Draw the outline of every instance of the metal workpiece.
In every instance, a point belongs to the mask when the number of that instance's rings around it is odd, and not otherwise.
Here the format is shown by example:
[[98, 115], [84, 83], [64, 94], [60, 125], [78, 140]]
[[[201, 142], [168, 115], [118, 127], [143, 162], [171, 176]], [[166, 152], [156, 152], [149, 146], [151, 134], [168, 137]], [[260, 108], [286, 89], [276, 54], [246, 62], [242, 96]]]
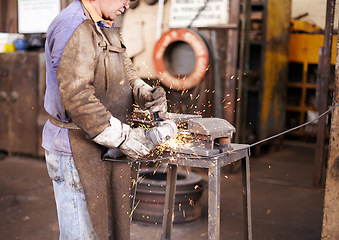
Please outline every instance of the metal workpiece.
[[[182, 153], [187, 154], [192, 154], [200, 156], [213, 156], [220, 153], [230, 151], [231, 149], [231, 142], [233, 135], [236, 130], [227, 120], [219, 118], [205, 118], [193, 117], [189, 116], [179, 117], [180, 121], [185, 129], [185, 133], [190, 135], [185, 144], [175, 146], [174, 152]], [[174, 122], [179, 122], [174, 117]]]

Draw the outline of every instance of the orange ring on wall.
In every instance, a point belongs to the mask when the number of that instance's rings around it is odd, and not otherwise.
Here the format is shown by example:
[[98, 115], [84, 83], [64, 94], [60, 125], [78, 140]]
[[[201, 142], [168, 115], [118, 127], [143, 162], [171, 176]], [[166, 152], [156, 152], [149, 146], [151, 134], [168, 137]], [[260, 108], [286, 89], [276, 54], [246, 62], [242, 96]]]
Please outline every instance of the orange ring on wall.
[[[165, 86], [172, 89], [181, 90], [190, 89], [197, 85], [204, 77], [208, 68], [209, 64], [209, 53], [208, 48], [205, 42], [201, 36], [193, 30], [187, 29], [173, 29], [162, 35], [158, 42], [156, 43], [153, 54], [153, 60], [155, 69], [158, 77]], [[166, 68], [164, 62], [165, 52], [168, 47], [175, 42], [183, 42], [189, 45], [193, 49], [196, 60], [193, 70], [186, 76], [181, 77], [173, 76]]]

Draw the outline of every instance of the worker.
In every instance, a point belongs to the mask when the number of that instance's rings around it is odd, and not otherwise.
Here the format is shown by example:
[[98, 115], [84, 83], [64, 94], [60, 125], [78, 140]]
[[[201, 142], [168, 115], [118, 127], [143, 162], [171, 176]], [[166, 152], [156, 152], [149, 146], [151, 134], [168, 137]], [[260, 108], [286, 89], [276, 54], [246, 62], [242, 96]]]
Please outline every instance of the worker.
[[[128, 124], [131, 119], [132, 106], [135, 102], [142, 108], [152, 113], [158, 112], [163, 117], [167, 111], [166, 94], [162, 87], [152, 87], [139, 78], [126, 53], [126, 49], [121, 37], [119, 28], [115, 26], [113, 21], [128, 9], [132, 1], [126, 0], [75, 0], [56, 17], [48, 28], [45, 46], [46, 60], [46, 89], [44, 106], [50, 117], [43, 128], [43, 142], [48, 172], [53, 184], [61, 239], [93, 239], [128, 240], [130, 236], [130, 204], [131, 168], [128, 161], [116, 162], [100, 160], [108, 149], [115, 149], [126, 156], [120, 159], [136, 160], [147, 156], [157, 145], [145, 135], [145, 128], [133, 128]], [[175, 127], [167, 124], [168, 132], [175, 135]]]

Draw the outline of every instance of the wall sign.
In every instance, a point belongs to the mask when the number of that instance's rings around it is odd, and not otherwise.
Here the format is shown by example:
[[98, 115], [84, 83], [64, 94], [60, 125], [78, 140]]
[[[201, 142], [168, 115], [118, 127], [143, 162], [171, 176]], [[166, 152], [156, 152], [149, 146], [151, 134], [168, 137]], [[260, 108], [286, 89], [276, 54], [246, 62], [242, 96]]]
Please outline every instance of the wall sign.
[[51, 22], [60, 11], [60, 0], [18, 0], [18, 31], [21, 33], [42, 33], [46, 32], [48, 27]]
[[[170, 9], [169, 24], [170, 28], [187, 28], [191, 23], [191, 27], [207, 27], [224, 25], [228, 24], [229, 18], [229, 0], [172, 0], [170, 2]], [[206, 3], [206, 7], [200, 13], [196, 19], [195, 18], [200, 10], [205, 6]]]

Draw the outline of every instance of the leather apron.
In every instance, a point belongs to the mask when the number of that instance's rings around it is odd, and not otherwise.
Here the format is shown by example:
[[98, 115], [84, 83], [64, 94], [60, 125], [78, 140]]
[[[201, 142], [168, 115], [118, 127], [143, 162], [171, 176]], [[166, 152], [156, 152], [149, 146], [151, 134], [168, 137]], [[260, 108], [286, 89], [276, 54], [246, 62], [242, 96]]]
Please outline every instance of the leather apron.
[[[105, 109], [102, 114], [87, 114], [87, 107], [82, 110], [80, 101], [68, 101], [67, 91], [75, 91], [66, 87], [60, 90], [63, 103], [72, 120], [80, 129], [69, 129], [69, 138], [74, 160], [86, 198], [87, 206], [95, 232], [89, 239], [130, 240], [130, 222], [131, 168], [130, 163], [101, 161], [101, 157], [108, 149], [92, 141], [91, 126], [98, 125], [102, 122], [108, 123], [110, 114], [124, 123], [128, 123], [132, 111], [133, 97], [127, 74], [125, 72], [124, 60], [125, 48], [121, 40], [119, 28], [102, 28], [100, 33], [92, 20], [87, 19], [77, 28], [68, 42], [63, 52], [57, 74], [60, 86], [65, 82], [72, 81], [69, 74], [81, 67], [82, 61], [71, 60], [78, 57], [73, 51], [80, 52], [83, 48], [92, 53], [84, 57], [83, 61], [92, 61], [94, 64], [92, 72], [84, 70], [80, 74], [91, 75], [86, 77], [93, 78], [90, 82], [90, 88], [94, 90], [93, 94], [82, 99], [88, 99], [95, 98], [100, 100], [99, 104], [103, 105]], [[85, 110], [84, 117], [79, 113]], [[81, 81], [82, 76], [76, 81]], [[85, 8], [84, 12], [88, 14]]]

